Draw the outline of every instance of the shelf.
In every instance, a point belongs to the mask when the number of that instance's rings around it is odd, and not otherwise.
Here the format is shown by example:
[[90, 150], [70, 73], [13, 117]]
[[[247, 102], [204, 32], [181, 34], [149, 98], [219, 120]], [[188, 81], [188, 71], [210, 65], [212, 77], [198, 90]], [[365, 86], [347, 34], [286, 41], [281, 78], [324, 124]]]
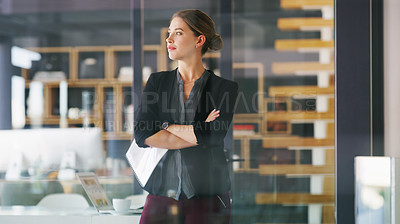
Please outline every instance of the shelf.
[[[60, 118], [57, 116], [53, 116], [51, 117], [43, 117], [42, 119], [42, 123], [45, 125], [59, 125], [60, 123]], [[82, 124], [83, 122], [83, 118], [80, 118], [76, 119], [67, 119], [67, 123], [70, 125], [75, 125]], [[89, 121], [90, 124], [93, 124], [97, 122], [98, 120], [98, 119], [92, 116]], [[30, 124], [31, 122], [30, 118], [28, 116], [26, 119], [26, 124]]]
[[298, 160], [296, 164], [260, 164], [258, 170], [260, 175], [289, 175], [303, 177], [306, 175], [308, 176], [317, 175], [324, 175], [324, 187], [323, 192], [328, 193], [333, 193], [334, 189], [334, 176], [335, 168], [334, 153], [334, 149], [328, 149], [324, 150], [325, 160], [323, 161], [323, 165], [303, 164], [299, 164]]
[[257, 193], [255, 197], [256, 204], [333, 204], [335, 201], [335, 195], [333, 194], [323, 194], [319, 195], [307, 193]]
[[319, 95], [333, 95], [334, 93], [334, 87], [332, 86], [325, 88], [320, 88], [316, 86], [273, 86], [269, 87], [269, 97], [290, 97], [298, 95], [316, 96]]
[[[26, 48], [29, 50], [37, 52], [41, 54], [41, 59], [38, 61], [32, 61], [32, 66], [30, 70], [24, 69], [21, 70], [22, 74], [21, 75], [27, 80], [37, 79], [37, 81], [47, 81], [44, 79], [58, 79], [63, 78], [62, 76], [67, 79], [73, 77], [73, 60], [74, 62], [73, 53], [73, 47], [46, 47], [44, 48]], [[51, 73], [51, 76], [48, 75]]]
[[[128, 45], [117, 45], [115, 46], [84, 46], [60, 47], [26, 48], [28, 49], [43, 54], [41, 55], [56, 54], [67, 54], [68, 64], [69, 65], [65, 66], [65, 60], [58, 59], [56, 63], [62, 63], [62, 70], [66, 75], [68, 81], [77, 82], [85, 81], [86, 82], [94, 82], [106, 80], [109, 81], [118, 81], [118, 77], [117, 77], [119, 70], [122, 66], [131, 66], [130, 53], [132, 50], [132, 46]], [[157, 63], [152, 68], [153, 71], [166, 70], [166, 60], [163, 59], [166, 54], [166, 47], [162, 45], [143, 45], [143, 52], [155, 52]], [[28, 81], [32, 80], [33, 74], [37, 71], [32, 71], [24, 69], [22, 71], [22, 76]], [[209, 57], [219, 57], [220, 53], [219, 52], [209, 53]], [[117, 57], [123, 57], [120, 61]], [[39, 71], [44, 68], [38, 67]], [[45, 60], [47, 58], [42, 56]], [[46, 82], [46, 80], [42, 80], [41, 81]], [[43, 64], [44, 62], [38, 62]]]
[[277, 24], [278, 24], [278, 28], [282, 30], [293, 30], [312, 31], [317, 31], [322, 29], [323, 28], [334, 28], [334, 20], [332, 19], [325, 19], [317, 17], [312, 17], [314, 18], [279, 18]]
[[285, 40], [281, 39], [275, 41], [275, 49], [279, 51], [304, 51], [317, 52], [321, 50], [322, 49], [328, 49], [333, 51], [334, 45], [334, 41], [323, 41], [319, 39], [289, 39]]
[[300, 75], [315, 75], [322, 72], [332, 74], [334, 73], [334, 63], [324, 64], [322, 64], [318, 62], [274, 62], [272, 65], [272, 73], [278, 75], [293, 75], [291, 74]]
[[[107, 86], [112, 86], [116, 85], [127, 86], [131, 87], [133, 82], [129, 81], [111, 80], [104, 80], [100, 79], [98, 80], [78, 80], [72, 81], [70, 80], [66, 80], [68, 84], [68, 87], [78, 87]], [[60, 81], [50, 81], [46, 82], [42, 82], [44, 86], [58, 87], [60, 83]], [[25, 83], [26, 88], [29, 88], [29, 84], [33, 81], [27, 80]]]
[[257, 169], [250, 169], [252, 168], [247, 169], [243, 168], [239, 168], [239, 169], [233, 171], [236, 173], [252, 174], [258, 174], [259, 170]]
[[333, 7], [334, 5], [334, 0], [281, 0], [281, 8], [286, 9], [318, 9], [324, 7], [328, 7], [326, 6]]
[[310, 137], [301, 137], [289, 136], [287, 137], [266, 137], [262, 138], [263, 142], [263, 144], [262, 144], [264, 148], [287, 148], [302, 147], [306, 148], [321, 147], [330, 147], [334, 148], [335, 142], [333, 138], [323, 139], [318, 139]]
[[250, 122], [257, 121], [262, 119], [262, 115], [258, 113], [252, 113], [250, 114], [234, 114], [233, 120], [235, 121], [238, 120], [236, 121]]
[[132, 140], [133, 138], [133, 133], [121, 132], [103, 132], [102, 136], [103, 138], [103, 140]]
[[289, 164], [291, 165], [285, 164], [277, 164], [275, 165], [260, 165], [259, 168], [259, 174], [262, 175], [313, 175], [317, 174], [322, 175], [328, 175], [326, 174], [333, 175], [334, 173], [334, 165], [322, 165], [324, 166], [309, 165]]
[[100, 79], [107, 79], [105, 80], [111, 79], [109, 69], [109, 63], [107, 63], [108, 49], [107, 47], [99, 46], [86, 46], [82, 47], [75, 47], [73, 52], [77, 61], [76, 65], [77, 76], [71, 80], [91, 80], [95, 81]]
[[291, 111], [289, 112], [267, 112], [265, 116], [266, 116], [266, 120], [271, 121], [304, 121], [325, 120], [332, 120], [333, 123], [334, 116], [334, 112], [320, 113], [313, 111], [299, 112], [295, 111]]

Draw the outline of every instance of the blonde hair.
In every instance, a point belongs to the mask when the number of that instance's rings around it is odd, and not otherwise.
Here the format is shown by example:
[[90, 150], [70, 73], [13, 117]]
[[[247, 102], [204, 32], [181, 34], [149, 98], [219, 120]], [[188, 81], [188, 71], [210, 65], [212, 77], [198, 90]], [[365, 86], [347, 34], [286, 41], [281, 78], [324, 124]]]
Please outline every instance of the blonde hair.
[[206, 53], [208, 49], [216, 51], [216, 50], [220, 50], [223, 46], [223, 42], [221, 36], [217, 34], [215, 28], [215, 24], [211, 18], [207, 14], [200, 10], [186, 9], [177, 12], [172, 16], [171, 20], [176, 17], [181, 18], [189, 27], [193, 31], [196, 36], [204, 35], [206, 38], [206, 40], [202, 47], [202, 54]]

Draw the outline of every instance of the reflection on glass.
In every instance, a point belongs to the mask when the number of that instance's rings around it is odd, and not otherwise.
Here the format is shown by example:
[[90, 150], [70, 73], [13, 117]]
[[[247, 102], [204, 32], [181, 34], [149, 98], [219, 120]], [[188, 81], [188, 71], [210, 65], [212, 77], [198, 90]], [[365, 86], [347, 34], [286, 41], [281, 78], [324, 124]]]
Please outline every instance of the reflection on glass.
[[[168, 22], [176, 7], [199, 8], [215, 19], [218, 26], [225, 23], [224, 18], [232, 18], [232, 46], [226, 40], [224, 48], [232, 47], [233, 79], [239, 83], [240, 89], [233, 126], [233, 148], [230, 152], [233, 169], [232, 180], [232, 223], [238, 224], [265, 223], [334, 223], [334, 112], [333, 11], [333, 0], [323, 1], [326, 5], [304, 7], [300, 4], [313, 4], [315, 1], [271, 0], [232, 0], [232, 16], [221, 15], [221, 1], [202, 2], [191, 0], [153, 0], [145, 3], [143, 17], [143, 82], [147, 80], [149, 73], [176, 68], [176, 62], [167, 59], [166, 40]], [[33, 61], [31, 68], [22, 69], [21, 75], [29, 86], [33, 79], [44, 82], [40, 97], [43, 101], [42, 120], [43, 126], [57, 128], [63, 112], [60, 108], [58, 84], [61, 79], [66, 79], [68, 87], [68, 127], [97, 127], [102, 129], [106, 159], [106, 170], [96, 170], [99, 175], [114, 178], [116, 173], [129, 176], [127, 185], [117, 178], [118, 184], [108, 187], [113, 194], [132, 191], [132, 171], [126, 164], [124, 154], [132, 137], [133, 113], [132, 102], [136, 99], [131, 90], [133, 77], [131, 50], [131, 27], [138, 25], [131, 19], [130, 0], [123, 0], [110, 4], [72, 4], [68, 10], [42, 7], [25, 8], [30, 4], [22, 4], [2, 19], [13, 25], [16, 17], [25, 24], [7, 27], [17, 34], [13, 39], [14, 45], [33, 50], [42, 56], [41, 60]], [[205, 55], [204, 65], [216, 73], [220, 70], [221, 52]], [[25, 128], [32, 128], [35, 122], [27, 118]], [[0, 199], [6, 198], [6, 193], [1, 192]], [[31, 110], [39, 105], [34, 98], [34, 106]], [[25, 197], [32, 200], [37, 194]], [[31, 90], [27, 87], [25, 99]], [[22, 0], [18, 2], [31, 2], [31, 0]], [[225, 27], [217, 27], [219, 32]]]

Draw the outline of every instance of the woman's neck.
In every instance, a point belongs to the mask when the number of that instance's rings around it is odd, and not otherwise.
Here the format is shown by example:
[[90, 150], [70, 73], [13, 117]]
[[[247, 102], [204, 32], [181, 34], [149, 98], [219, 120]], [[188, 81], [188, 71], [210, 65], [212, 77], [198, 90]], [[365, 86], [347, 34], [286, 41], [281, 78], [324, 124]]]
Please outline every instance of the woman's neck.
[[201, 63], [191, 63], [189, 64], [182, 61], [179, 61], [178, 64], [178, 70], [184, 82], [187, 83], [193, 82], [199, 78], [201, 77], [205, 70], [201, 61], [199, 62]]

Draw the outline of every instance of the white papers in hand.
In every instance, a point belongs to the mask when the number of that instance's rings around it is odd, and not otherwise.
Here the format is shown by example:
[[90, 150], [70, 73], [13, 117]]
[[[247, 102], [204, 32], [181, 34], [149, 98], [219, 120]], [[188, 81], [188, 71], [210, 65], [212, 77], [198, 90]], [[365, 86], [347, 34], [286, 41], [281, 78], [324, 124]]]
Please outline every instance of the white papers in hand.
[[169, 149], [156, 148], [154, 147], [142, 148], [137, 145], [135, 139], [131, 142], [131, 145], [126, 154], [126, 157], [130, 164], [141, 186], [144, 187], [158, 163], [168, 150]]

